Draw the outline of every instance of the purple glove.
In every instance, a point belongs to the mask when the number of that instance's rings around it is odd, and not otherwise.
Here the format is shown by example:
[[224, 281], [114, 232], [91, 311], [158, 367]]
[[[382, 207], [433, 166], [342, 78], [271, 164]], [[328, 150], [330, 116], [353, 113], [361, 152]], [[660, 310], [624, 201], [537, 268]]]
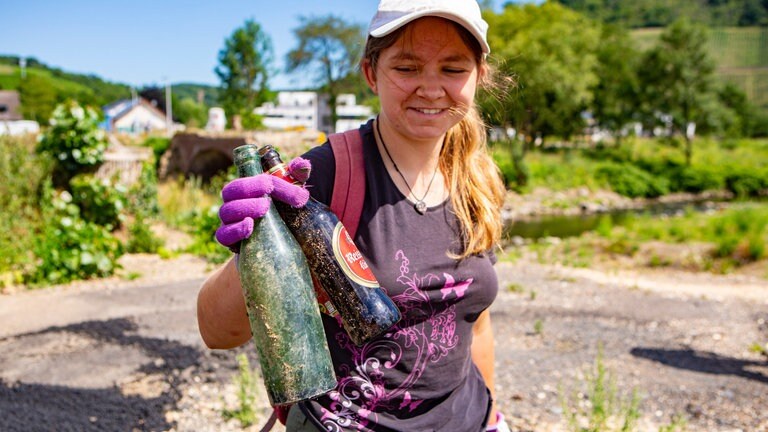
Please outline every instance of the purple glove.
[[486, 432], [510, 432], [509, 426], [508, 426], [502, 413], [497, 411], [496, 420], [497, 418], [497, 423], [492, 426], [488, 426], [486, 429]]
[[[250, 236], [253, 230], [254, 219], [263, 217], [269, 209], [271, 202], [269, 197], [285, 202], [295, 208], [303, 207], [309, 199], [309, 194], [306, 189], [275, 176], [266, 173], [255, 176], [236, 179], [224, 186], [222, 190], [222, 196], [224, 203], [219, 210], [219, 217], [222, 224], [217, 230], [215, 236], [218, 242], [231, 249], [235, 253], [239, 252], [239, 243]], [[302, 158], [295, 158], [288, 165], [288, 173], [298, 182], [303, 183], [308, 179], [311, 169], [310, 161]]]

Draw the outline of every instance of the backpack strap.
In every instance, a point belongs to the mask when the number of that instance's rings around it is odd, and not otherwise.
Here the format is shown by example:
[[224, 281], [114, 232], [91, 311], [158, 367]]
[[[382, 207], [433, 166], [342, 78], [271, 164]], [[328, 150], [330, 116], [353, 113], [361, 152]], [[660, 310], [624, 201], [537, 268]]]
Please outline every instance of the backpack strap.
[[362, 137], [358, 128], [341, 133], [331, 134], [329, 138], [336, 162], [334, 184], [330, 207], [333, 212], [337, 215], [351, 236], [354, 237], [358, 227], [365, 197], [365, 169], [363, 155]]

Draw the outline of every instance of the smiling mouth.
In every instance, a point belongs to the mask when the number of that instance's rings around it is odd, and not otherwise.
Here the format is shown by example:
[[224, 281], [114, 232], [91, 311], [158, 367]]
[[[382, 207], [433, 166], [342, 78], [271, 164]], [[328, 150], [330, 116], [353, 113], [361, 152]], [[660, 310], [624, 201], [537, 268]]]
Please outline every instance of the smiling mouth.
[[437, 108], [435, 109], [431, 109], [415, 108], [415, 110], [419, 112], [424, 114], [433, 115], [438, 114], [445, 110]]

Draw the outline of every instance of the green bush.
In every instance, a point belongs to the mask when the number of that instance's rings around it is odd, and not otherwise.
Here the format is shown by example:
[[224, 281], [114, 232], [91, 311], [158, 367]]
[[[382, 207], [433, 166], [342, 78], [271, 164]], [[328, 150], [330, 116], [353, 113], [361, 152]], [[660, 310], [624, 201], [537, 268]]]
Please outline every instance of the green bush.
[[714, 239], [715, 247], [714, 256], [720, 258], [730, 258], [740, 264], [756, 261], [766, 257], [766, 249], [765, 245], [768, 241], [768, 209], [757, 206], [745, 206], [747, 207], [730, 209], [720, 215], [713, 217], [706, 231]]
[[128, 191], [128, 210], [133, 214], [148, 218], [154, 218], [160, 216], [160, 210], [158, 196], [158, 182], [156, 168], [150, 163], [144, 163], [138, 180]]
[[50, 128], [42, 135], [37, 147], [38, 152], [49, 154], [56, 162], [54, 184], [58, 186], [67, 184], [72, 177], [79, 173], [91, 171], [103, 161], [103, 156], [107, 146], [106, 136], [103, 130], [98, 128], [99, 118], [97, 112], [88, 107], [84, 108], [74, 102], [67, 102], [56, 107], [50, 119]]
[[169, 147], [171, 142], [169, 138], [153, 136], [148, 138], [144, 141], [143, 146], [151, 148], [153, 152], [155, 164], [155, 169], [159, 169], [160, 160]]
[[496, 148], [492, 154], [493, 158], [501, 173], [505, 185], [509, 188], [519, 190], [520, 186], [518, 183], [518, 176], [519, 174], [514, 160], [510, 152], [502, 149], [496, 150]]
[[27, 241], [21, 239], [29, 239], [42, 230], [43, 221], [39, 209], [40, 196], [43, 183], [50, 177], [52, 168], [52, 159], [34, 153], [36, 143], [33, 137], [0, 137], [0, 203], [0, 274], [13, 271], [19, 271], [34, 259]]
[[213, 263], [222, 263], [231, 257], [232, 253], [226, 248], [220, 244], [215, 239], [215, 231], [220, 225], [220, 220], [218, 216], [218, 206], [215, 205], [203, 211], [196, 211], [191, 220], [191, 233], [194, 237], [192, 242], [185, 251], [200, 256]]
[[150, 226], [142, 216], [138, 215], [129, 227], [129, 238], [126, 247], [126, 251], [129, 253], [157, 253], [160, 248], [164, 245], [163, 241], [155, 235]]
[[117, 261], [123, 252], [121, 243], [104, 227], [82, 220], [78, 207], [72, 203], [72, 198], [68, 192], [63, 192], [56, 196], [49, 188], [44, 195], [43, 212], [46, 223], [43, 232], [34, 242], [33, 250], [38, 262], [26, 276], [26, 282], [33, 285], [51, 283], [64, 283], [74, 280], [111, 276], [118, 266]]
[[123, 211], [126, 205], [127, 200], [125, 188], [108, 180], [102, 180], [88, 174], [81, 174], [74, 177], [69, 183], [73, 201], [80, 209], [80, 215], [84, 220], [104, 227], [111, 231], [120, 227], [124, 218]]
[[681, 191], [694, 193], [698, 193], [710, 190], [722, 190], [725, 186], [725, 174], [723, 169], [714, 165], [702, 166], [695, 166], [681, 167], [671, 171], [670, 175], [671, 189], [675, 191]]
[[612, 190], [622, 195], [633, 198], [643, 197], [648, 198], [658, 197], [669, 192], [668, 184], [666, 179], [662, 177], [654, 177], [647, 172], [633, 165], [627, 164], [609, 163], [602, 163], [596, 170], [595, 176], [609, 185]]
[[737, 197], [742, 198], [759, 196], [764, 190], [768, 189], [768, 169], [761, 172], [757, 170], [751, 170], [744, 168], [737, 172], [733, 172], [727, 175], [724, 180], [726, 189], [733, 193]]

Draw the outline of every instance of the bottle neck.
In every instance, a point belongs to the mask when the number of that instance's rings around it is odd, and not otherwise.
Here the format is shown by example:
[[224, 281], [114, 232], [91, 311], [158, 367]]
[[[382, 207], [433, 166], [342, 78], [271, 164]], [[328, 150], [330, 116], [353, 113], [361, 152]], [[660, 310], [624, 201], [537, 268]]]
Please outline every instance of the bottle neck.
[[252, 145], [246, 145], [238, 147], [234, 151], [234, 161], [237, 168], [238, 177], [245, 177], [254, 176], [262, 173], [263, 172], [256, 146]]
[[300, 184], [290, 174], [285, 163], [284, 164], [278, 152], [270, 145], [266, 145], [258, 150], [261, 158], [261, 165], [264, 171], [272, 175], [280, 178], [294, 184]]

